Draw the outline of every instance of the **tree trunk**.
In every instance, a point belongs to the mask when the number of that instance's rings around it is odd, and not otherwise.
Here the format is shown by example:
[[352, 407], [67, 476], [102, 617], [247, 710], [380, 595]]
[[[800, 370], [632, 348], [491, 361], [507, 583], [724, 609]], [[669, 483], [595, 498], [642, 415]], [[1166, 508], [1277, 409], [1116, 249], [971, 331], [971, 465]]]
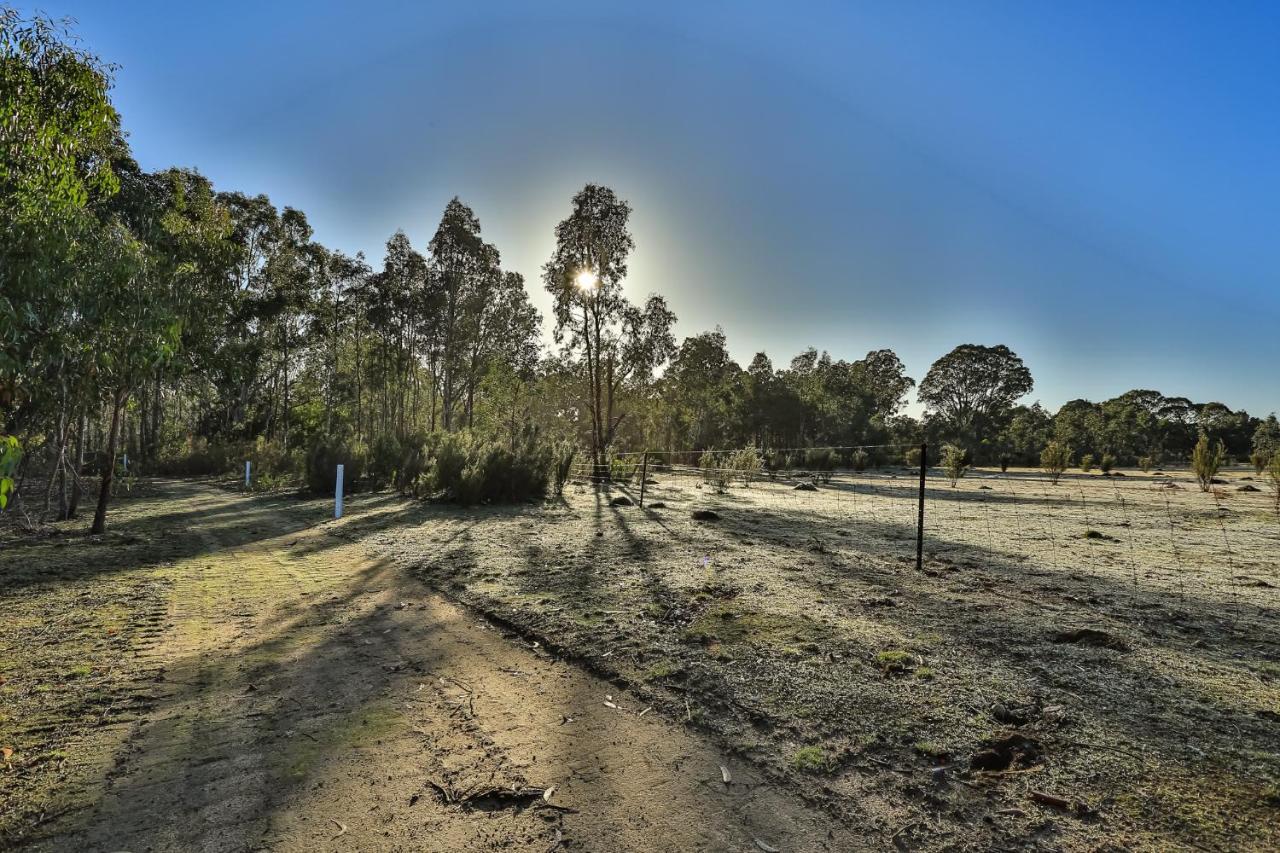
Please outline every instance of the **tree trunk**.
[[91, 530], [92, 534], [101, 534], [105, 532], [106, 514], [114, 478], [114, 466], [119, 440], [121, 414], [127, 394], [123, 390], [115, 392], [112, 402], [112, 417], [107, 443], [97, 506]]

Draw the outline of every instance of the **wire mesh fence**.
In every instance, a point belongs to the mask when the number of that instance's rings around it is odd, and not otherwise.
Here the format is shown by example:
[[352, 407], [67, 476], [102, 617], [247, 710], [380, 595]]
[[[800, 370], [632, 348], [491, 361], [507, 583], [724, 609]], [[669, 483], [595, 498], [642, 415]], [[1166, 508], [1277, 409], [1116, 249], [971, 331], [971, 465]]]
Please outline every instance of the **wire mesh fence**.
[[955, 482], [937, 467], [908, 466], [911, 445], [862, 445], [853, 447], [784, 449], [761, 454], [751, 449], [727, 451], [650, 451], [615, 455], [606, 463], [579, 462], [572, 474], [580, 488], [608, 489], [647, 509], [705, 505], [752, 519], [755, 529], [766, 534], [770, 525], [835, 532], [846, 550], [872, 558], [915, 563], [927, 572], [983, 565], [1043, 578], [1047, 590], [1056, 576], [1092, 576], [1140, 609], [1194, 597], [1238, 621], [1273, 615], [1275, 589], [1280, 588], [1280, 526], [1270, 496], [1243, 470], [1225, 473], [1222, 483], [1204, 494], [1188, 472], [1068, 473], [1054, 479], [1035, 469], [972, 469]]

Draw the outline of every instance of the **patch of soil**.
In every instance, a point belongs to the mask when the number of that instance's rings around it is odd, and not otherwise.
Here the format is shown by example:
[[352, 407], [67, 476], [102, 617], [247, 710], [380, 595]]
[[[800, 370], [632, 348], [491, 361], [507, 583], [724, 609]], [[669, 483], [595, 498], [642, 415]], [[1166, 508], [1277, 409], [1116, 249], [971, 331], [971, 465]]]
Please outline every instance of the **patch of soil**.
[[970, 771], [999, 772], [1030, 767], [1039, 763], [1043, 755], [1043, 747], [1039, 742], [1021, 734], [1014, 733], [993, 737], [983, 742], [980, 749], [970, 757]]
[[1102, 648], [1108, 648], [1120, 651], [1129, 651], [1129, 645], [1124, 639], [1099, 629], [1089, 628], [1082, 628], [1057, 632], [1051, 635], [1051, 641], [1057, 644], [1071, 644]]

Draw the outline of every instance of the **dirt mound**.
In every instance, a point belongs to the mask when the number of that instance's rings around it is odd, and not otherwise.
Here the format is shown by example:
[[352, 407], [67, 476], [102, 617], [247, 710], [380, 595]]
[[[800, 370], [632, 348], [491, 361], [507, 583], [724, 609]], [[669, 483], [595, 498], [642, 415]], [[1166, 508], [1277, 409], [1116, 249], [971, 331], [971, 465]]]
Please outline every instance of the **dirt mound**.
[[794, 490], [805, 491], [817, 491], [817, 487], [813, 483], [803, 482], [797, 484], [794, 488]]
[[713, 521], [720, 520], [721, 516], [716, 511], [708, 509], [696, 509], [691, 512], [691, 519], [698, 521]]
[[1121, 638], [1104, 631], [1092, 628], [1081, 628], [1072, 630], [1057, 632], [1051, 635], [1051, 641], [1057, 644], [1071, 644], [1102, 648], [1109, 648], [1122, 651], [1127, 651], [1129, 647], [1127, 642]]
[[633, 501], [628, 497], [624, 495], [620, 495], [613, 498], [610, 502], [610, 506], [620, 507], [633, 505]]

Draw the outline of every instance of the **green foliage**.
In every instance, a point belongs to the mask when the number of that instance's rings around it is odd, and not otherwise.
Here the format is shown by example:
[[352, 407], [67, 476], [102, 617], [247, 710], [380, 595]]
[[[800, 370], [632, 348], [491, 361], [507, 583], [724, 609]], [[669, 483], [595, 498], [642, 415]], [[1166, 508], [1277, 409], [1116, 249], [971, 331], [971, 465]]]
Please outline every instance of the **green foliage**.
[[516, 443], [514, 449], [507, 442], [482, 440], [467, 433], [449, 433], [435, 441], [428, 476], [431, 489], [440, 498], [466, 505], [521, 502], [546, 497], [555, 458], [553, 445], [541, 440], [535, 431], [529, 430]]
[[836, 453], [830, 448], [811, 448], [805, 452], [803, 467], [814, 474], [819, 481], [826, 483], [831, 480], [838, 461]]
[[732, 476], [740, 479], [744, 486], [749, 486], [751, 482], [759, 476], [763, 466], [763, 459], [761, 454], [755, 446], [750, 446], [727, 454], [723, 464], [732, 472]]
[[793, 756], [793, 766], [801, 772], [812, 773], [828, 772], [831, 768], [832, 762], [820, 747], [810, 745], [798, 749]]
[[1201, 432], [1196, 444], [1192, 451], [1191, 468], [1196, 477], [1201, 491], [1208, 492], [1213, 479], [1217, 474], [1225, 458], [1225, 449], [1223, 443], [1219, 440], [1211, 446], [1209, 438], [1205, 432]]
[[907, 467], [914, 468], [919, 468], [921, 461], [921, 449], [918, 447], [909, 447], [904, 454], [904, 461]]
[[940, 464], [952, 487], [956, 487], [959, 479], [961, 479], [969, 468], [968, 455], [964, 449], [954, 444], [948, 444], [943, 447]]
[[1267, 481], [1273, 492], [1276, 513], [1280, 517], [1280, 452], [1272, 454], [1265, 470]]
[[1094, 464], [1095, 458], [1092, 453], [1084, 453], [1080, 459], [1079, 466], [1082, 471], [1087, 473], [1092, 471]]
[[18, 439], [14, 436], [0, 434], [0, 510], [6, 508], [14, 486], [13, 476], [16, 470], [21, 457], [21, 447]]
[[375, 437], [370, 447], [368, 459], [368, 474], [376, 489], [397, 481], [397, 473], [404, 461], [403, 456], [404, 449], [395, 434], [385, 433]]
[[1254, 468], [1255, 474], [1261, 475], [1276, 452], [1263, 450], [1255, 450], [1250, 455], [1250, 463]]
[[343, 493], [348, 494], [358, 490], [359, 481], [367, 463], [367, 450], [360, 444], [338, 437], [321, 437], [314, 442], [307, 452], [305, 463], [306, 485], [311, 493], [321, 495], [334, 493], [336, 484], [336, 469], [338, 464], [344, 465]]
[[625, 456], [615, 455], [610, 459], [609, 470], [609, 478], [611, 482], [625, 484], [631, 482], [638, 472], [640, 465], [639, 457], [632, 455]]
[[1061, 476], [1071, 464], [1072, 452], [1070, 448], [1064, 444], [1055, 440], [1048, 443], [1041, 452], [1040, 459], [1041, 468], [1050, 479], [1053, 484], [1057, 484]]
[[1114, 455], [1108, 453], [1104, 453], [1099, 462], [1100, 470], [1105, 474], [1109, 474], [1114, 468], [1116, 463], [1116, 459]]
[[701, 454], [699, 461], [699, 467], [702, 473], [704, 483], [715, 486], [718, 491], [723, 491], [728, 488], [730, 481], [730, 474], [723, 454], [712, 451], [708, 451]]
[[563, 494], [563, 490], [572, 470], [577, 451], [576, 445], [568, 441], [560, 441], [554, 447], [552, 453], [552, 483], [554, 496], [558, 497]]
[[1137, 463], [1140, 469], [1145, 473], [1149, 473], [1156, 464], [1155, 458], [1149, 455], [1145, 455], [1138, 458]]
[[[856, 471], [860, 472], [864, 471], [869, 467], [870, 461], [870, 457], [867, 451], [862, 448], [856, 448], [850, 456], [850, 466]], [[916, 455], [919, 456], [919, 450], [916, 448]]]
[[1011, 456], [1007, 453], [1002, 453], [999, 458], [1000, 471], [1003, 473], [1007, 472], [1009, 466], [1011, 461]]

